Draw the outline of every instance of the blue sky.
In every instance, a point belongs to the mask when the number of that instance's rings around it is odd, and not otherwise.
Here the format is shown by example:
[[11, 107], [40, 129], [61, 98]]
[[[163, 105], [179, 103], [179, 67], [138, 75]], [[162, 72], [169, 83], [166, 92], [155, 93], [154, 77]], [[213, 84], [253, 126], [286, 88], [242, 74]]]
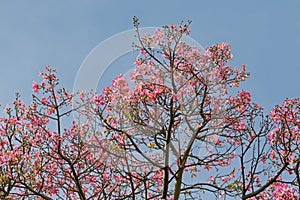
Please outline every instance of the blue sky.
[[[0, 0], [0, 104], [5, 105], [13, 100], [15, 93], [19, 92], [27, 104], [31, 99], [31, 83], [38, 78], [37, 74], [47, 65], [57, 68], [62, 85], [71, 91], [79, 68], [88, 53], [101, 42], [113, 35], [133, 28], [131, 19], [134, 15], [139, 17], [142, 27], [155, 27], [179, 22], [183, 20], [192, 20], [190, 36], [204, 46], [225, 41], [231, 44], [234, 56], [233, 64], [237, 66], [246, 64], [251, 74], [249, 79], [240, 88], [251, 91], [253, 100], [269, 110], [276, 104], [280, 104], [285, 97], [299, 97], [300, 87], [299, 81], [300, 69], [300, 4], [300, 0], [278, 1], [266, 0], [262, 1], [256, 0], [249, 1], [233, 0], [195, 1], [161, 0], [153, 0], [149, 1], [137, 0], [120, 1], [114, 0], [50, 0], [46, 1], [34, 0], [21, 1], [9, 0]], [[118, 59], [111, 67], [126, 67], [132, 63], [130, 57]], [[111, 73], [111, 78], [116, 75]]]
[[[133, 28], [131, 18], [135, 15], [139, 17], [142, 26], [161, 26], [165, 24], [177, 23], [183, 20], [192, 20], [190, 36], [204, 46], [224, 41], [229, 42], [232, 46], [234, 57], [233, 64], [239, 66], [246, 63], [251, 74], [250, 78], [241, 87], [252, 92], [253, 100], [269, 110], [273, 105], [281, 102], [285, 97], [299, 97], [300, 86], [298, 77], [300, 73], [299, 55], [300, 39], [300, 1], [296, 0], [285, 1], [240, 1], [236, 0], [228, 1], [161, 1], [142, 1], [92, 0], [86, 1], [70, 0], [60, 1], [56, 0], [46, 1], [30, 0], [26, 1], [2, 0], [0, 4], [0, 104], [4, 105], [13, 100], [15, 92], [20, 92], [24, 101], [29, 102], [31, 97], [31, 85], [33, 80], [37, 79], [37, 73], [42, 70], [45, 64], [57, 68], [62, 85], [71, 90], [79, 67], [90, 51], [102, 41], [115, 34]], [[124, 65], [132, 63], [125, 59], [126, 63], [116, 62]]]

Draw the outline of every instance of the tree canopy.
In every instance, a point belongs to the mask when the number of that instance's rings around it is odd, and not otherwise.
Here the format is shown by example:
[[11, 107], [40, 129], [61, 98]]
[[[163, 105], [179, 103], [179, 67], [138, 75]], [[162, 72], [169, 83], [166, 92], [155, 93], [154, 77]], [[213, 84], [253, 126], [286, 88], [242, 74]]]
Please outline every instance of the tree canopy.
[[[151, 35], [140, 35], [138, 18], [134, 18], [134, 23], [140, 43], [133, 46], [140, 52], [134, 62], [134, 68], [129, 80], [121, 75], [115, 78], [110, 86], [105, 87], [102, 92], [79, 91], [75, 94], [60, 86], [56, 70], [48, 66], [39, 74], [42, 80], [32, 84], [33, 100], [29, 105], [25, 105], [18, 94], [12, 105], [4, 108], [6, 115], [0, 119], [0, 198], [5, 199], [131, 199], [200, 199], [207, 194], [214, 195], [217, 200], [233, 197], [243, 199], [298, 199], [300, 190], [299, 159], [299, 146], [300, 102], [297, 98], [285, 99], [282, 104], [274, 107], [269, 114], [265, 114], [262, 107], [252, 101], [250, 92], [239, 90], [239, 84], [249, 77], [246, 66], [234, 67], [230, 65], [232, 57], [230, 44], [225, 43], [215, 44], [203, 50], [197, 47], [190, 46], [182, 40], [183, 36], [190, 33], [189, 26], [190, 22], [183, 24], [164, 26]], [[74, 112], [78, 117], [70, 120]]]

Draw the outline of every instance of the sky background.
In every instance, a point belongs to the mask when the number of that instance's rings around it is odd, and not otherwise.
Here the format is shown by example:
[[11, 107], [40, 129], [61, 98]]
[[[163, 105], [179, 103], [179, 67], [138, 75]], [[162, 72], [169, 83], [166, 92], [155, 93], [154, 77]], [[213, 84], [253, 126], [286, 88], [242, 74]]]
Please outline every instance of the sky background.
[[[246, 65], [251, 74], [249, 79], [240, 87], [251, 92], [253, 101], [263, 106], [268, 111], [276, 104], [280, 104], [286, 97], [299, 97], [300, 87], [299, 81], [300, 67], [300, 0], [279, 1], [265, 0], [253, 0], [249, 1], [231, 0], [198, 1], [154, 0], [149, 1], [137, 0], [120, 1], [114, 0], [50, 0], [46, 1], [34, 0], [21, 1], [9, 0], [0, 0], [0, 104], [5, 105], [13, 100], [16, 92], [20, 93], [24, 101], [28, 103], [31, 99], [31, 87], [33, 80], [39, 79], [37, 75], [47, 65], [57, 69], [60, 80], [63, 86], [72, 91], [78, 69], [91, 50], [101, 42], [113, 35], [133, 28], [132, 21], [132, 16], [138, 16], [142, 27], [159, 27], [166, 24], [178, 23], [182, 20], [192, 20], [190, 36], [199, 42], [202, 46], [206, 46], [225, 41], [231, 44], [234, 58], [232, 63], [236, 66]], [[132, 63], [133, 56], [119, 58], [110, 68], [125, 72]], [[113, 70], [109, 70], [105, 77], [110, 79], [119, 74], [113, 74]]]
[[[142, 27], [159, 27], [165, 24], [178, 23], [182, 20], [192, 20], [190, 36], [204, 46], [225, 41], [231, 44], [234, 57], [233, 64], [237, 66], [246, 64], [251, 74], [249, 79], [240, 88], [250, 91], [254, 101], [265, 107], [267, 111], [287, 97], [299, 97], [300, 51], [300, 1], [296, 0], [284, 1], [242, 1], [238, 0], [232, 1], [195, 1], [158, 1], [154, 0], [146, 1], [89, 0], [85, 1], [72, 0], [26, 1], [0, 0], [0, 104], [5, 105], [13, 100], [16, 92], [20, 93], [24, 102], [30, 102], [32, 81], [38, 79], [37, 74], [47, 65], [56, 68], [60, 79], [63, 86], [72, 90], [77, 71], [84, 59], [94, 47], [109, 37], [120, 32], [132, 29], [132, 16], [138, 16]], [[129, 57], [122, 62], [122, 58], [115, 63], [125, 66], [133, 62]], [[111, 74], [112, 79], [115, 74]]]

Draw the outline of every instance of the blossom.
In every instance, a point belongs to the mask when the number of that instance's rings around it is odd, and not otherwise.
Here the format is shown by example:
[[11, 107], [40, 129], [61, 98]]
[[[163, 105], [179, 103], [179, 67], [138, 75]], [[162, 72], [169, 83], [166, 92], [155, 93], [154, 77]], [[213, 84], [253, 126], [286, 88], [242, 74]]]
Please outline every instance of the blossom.
[[32, 91], [36, 93], [38, 92], [39, 88], [38, 84], [34, 81], [32, 85]]

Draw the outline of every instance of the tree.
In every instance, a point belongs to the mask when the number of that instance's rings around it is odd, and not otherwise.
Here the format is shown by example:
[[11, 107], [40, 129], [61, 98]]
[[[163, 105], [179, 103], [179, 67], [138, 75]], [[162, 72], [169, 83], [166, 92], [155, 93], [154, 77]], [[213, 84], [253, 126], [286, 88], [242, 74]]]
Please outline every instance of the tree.
[[[203, 52], [198, 48], [189, 46], [182, 41], [183, 35], [190, 33], [189, 24], [170, 25], [157, 30], [153, 35], [140, 36], [139, 31], [139, 21], [134, 17], [134, 23], [140, 43], [134, 46], [140, 52], [135, 61], [134, 71], [130, 74], [131, 80], [127, 80], [121, 75], [115, 78], [111, 86], [107, 87], [99, 94], [80, 91], [76, 94], [71, 94], [64, 88], [59, 89], [59, 82], [56, 76], [56, 71], [47, 66], [42, 74], [42, 82], [33, 84], [33, 101], [28, 107], [21, 102], [18, 95], [11, 108], [5, 107], [7, 116], [0, 119], [0, 197], [6, 199], [25, 198], [54, 199], [200, 199], [204, 192], [214, 194], [217, 198], [238, 197], [242, 199], [297, 199], [300, 188], [299, 167], [299, 115], [300, 103], [298, 99], [286, 99], [282, 106], [276, 106], [269, 115], [265, 115], [262, 108], [251, 101], [250, 93], [242, 90], [233, 95], [227, 95], [249, 76], [243, 64], [241, 69], [231, 67], [229, 63], [232, 57], [228, 43], [213, 45]], [[80, 117], [72, 122], [68, 117], [73, 113], [78, 113]]]

